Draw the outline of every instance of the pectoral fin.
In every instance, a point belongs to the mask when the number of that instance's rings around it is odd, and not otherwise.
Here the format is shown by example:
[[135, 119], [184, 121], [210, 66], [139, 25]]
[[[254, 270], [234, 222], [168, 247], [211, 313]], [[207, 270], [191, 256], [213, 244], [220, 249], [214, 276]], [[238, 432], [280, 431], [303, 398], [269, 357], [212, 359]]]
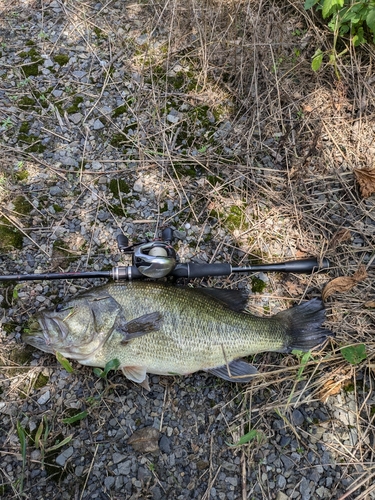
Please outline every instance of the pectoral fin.
[[154, 312], [143, 315], [121, 325], [121, 329], [124, 334], [124, 338], [120, 343], [124, 344], [135, 338], [142, 336], [153, 331], [156, 331], [160, 329], [162, 321], [162, 315], [158, 312]]
[[122, 366], [121, 369], [123, 373], [128, 379], [140, 384], [141, 385], [147, 390], [149, 391], [150, 389], [148, 381], [148, 377], [146, 373], [146, 369], [145, 367], [137, 366]]
[[207, 369], [206, 371], [212, 374], [225, 380], [233, 382], [244, 383], [249, 382], [254, 375], [258, 373], [257, 369], [253, 366], [246, 362], [242, 360], [235, 360], [226, 365], [211, 369]]

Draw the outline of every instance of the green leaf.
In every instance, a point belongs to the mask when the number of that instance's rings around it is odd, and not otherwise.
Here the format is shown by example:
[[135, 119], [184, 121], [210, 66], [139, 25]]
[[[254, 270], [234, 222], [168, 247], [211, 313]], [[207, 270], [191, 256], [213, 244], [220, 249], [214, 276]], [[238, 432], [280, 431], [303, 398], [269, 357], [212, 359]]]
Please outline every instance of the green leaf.
[[36, 432], [34, 441], [35, 445], [36, 448], [40, 448], [41, 443], [40, 440], [43, 430], [44, 425], [43, 424], [43, 419], [42, 419], [38, 427], [37, 432]]
[[357, 34], [352, 38], [353, 45], [356, 47], [365, 43], [367, 43], [367, 41], [365, 37], [364, 36], [364, 31], [362, 27], [357, 30]]
[[254, 429], [253, 429], [241, 437], [237, 443], [231, 444], [227, 443], [228, 445], [233, 447], [236, 446], [240, 446], [245, 444], [253, 440], [261, 441], [263, 437], [263, 433]]
[[311, 67], [312, 67], [313, 71], [317, 71], [320, 69], [323, 59], [324, 54], [320, 48], [319, 49], [318, 48], [313, 56]]
[[331, 15], [335, 12], [339, 10], [339, 8], [343, 7], [344, 3], [344, 0], [324, 0], [323, 2], [322, 15], [324, 19]]
[[98, 368], [94, 368], [93, 370], [94, 374], [98, 377], [102, 377], [103, 373], [104, 373], [102, 369]]
[[369, 11], [366, 17], [366, 21], [367, 25], [369, 28], [373, 33], [375, 36], [375, 7], [371, 8], [373, 9], [369, 9]]
[[77, 421], [82, 420], [87, 417], [88, 413], [85, 409], [84, 411], [77, 414], [71, 417], [63, 419], [62, 422], [66, 424], [71, 424]]
[[23, 462], [24, 464], [26, 460], [26, 446], [27, 444], [26, 439], [26, 435], [25, 430], [22, 426], [18, 420], [17, 422], [17, 433], [20, 441], [21, 449], [21, 454]]
[[340, 348], [341, 353], [346, 360], [353, 365], [357, 365], [365, 359], [367, 358], [366, 350], [366, 346], [363, 344], [360, 344], [356, 345], [344, 347]]
[[301, 358], [303, 356], [304, 352], [301, 350], [297, 349], [293, 349], [291, 353], [299, 358]]
[[329, 64], [335, 66], [336, 62], [336, 54], [334, 52], [329, 55]]
[[348, 25], [345, 25], [341, 26], [339, 31], [340, 35], [341, 36], [342, 36], [349, 32], [350, 31], [350, 27]]
[[304, 4], [304, 9], [307, 10], [311, 8], [319, 2], [319, 0], [306, 0]]
[[120, 361], [117, 359], [113, 359], [106, 363], [106, 364], [103, 371], [99, 368], [94, 368], [94, 371], [93, 369], [95, 375], [101, 378], [106, 378], [109, 372], [109, 371], [118, 369], [120, 365]]
[[23, 491], [24, 477], [24, 473], [26, 462], [26, 447], [27, 445], [25, 429], [22, 426], [18, 420], [17, 422], [17, 432], [20, 442], [21, 447], [22, 465], [22, 471], [21, 475], [19, 479], [20, 483], [19, 492], [22, 493]]
[[45, 450], [47, 454], [48, 452], [54, 451], [62, 447], [66, 444], [67, 444], [72, 440], [73, 436], [74, 435], [71, 435], [67, 437], [60, 442], [52, 446]]
[[113, 370], [115, 371], [119, 368], [120, 364], [120, 361], [116, 358], [112, 360], [111, 360], [107, 363], [106, 364], [104, 369], [104, 373], [107, 375], [109, 371]]
[[56, 358], [57, 360], [68, 373], [72, 373], [74, 370], [70, 363], [61, 353], [57, 352], [56, 353]]

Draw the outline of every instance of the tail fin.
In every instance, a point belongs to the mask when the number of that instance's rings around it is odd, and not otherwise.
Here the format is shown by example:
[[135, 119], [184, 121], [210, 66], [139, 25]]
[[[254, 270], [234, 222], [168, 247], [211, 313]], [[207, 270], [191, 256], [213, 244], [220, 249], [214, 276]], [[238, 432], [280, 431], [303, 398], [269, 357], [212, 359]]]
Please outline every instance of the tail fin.
[[291, 352], [294, 348], [306, 352], [323, 343], [329, 337], [335, 334], [329, 330], [321, 327], [325, 319], [325, 308], [322, 300], [315, 298], [305, 303], [279, 313], [275, 316], [286, 325], [287, 329], [286, 344], [281, 352]]

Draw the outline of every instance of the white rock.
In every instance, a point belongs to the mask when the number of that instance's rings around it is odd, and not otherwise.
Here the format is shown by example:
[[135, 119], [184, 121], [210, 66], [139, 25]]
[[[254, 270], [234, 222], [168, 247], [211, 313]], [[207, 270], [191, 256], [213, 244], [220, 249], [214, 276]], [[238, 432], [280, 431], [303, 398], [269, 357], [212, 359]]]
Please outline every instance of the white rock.
[[44, 393], [43, 393], [37, 401], [38, 404], [42, 405], [48, 402], [50, 398], [50, 391], [48, 390]]
[[74, 113], [69, 116], [69, 120], [75, 124], [77, 124], [82, 120], [83, 116], [81, 113]]
[[105, 126], [101, 121], [100, 119], [96, 119], [93, 125], [94, 130], [99, 130], [105, 127]]
[[168, 121], [175, 124], [179, 122], [180, 118], [177, 116], [170, 114], [168, 114], [167, 117], [166, 117]]
[[136, 192], [142, 193], [143, 189], [143, 183], [141, 179], [137, 179], [134, 184], [133, 186], [133, 190]]

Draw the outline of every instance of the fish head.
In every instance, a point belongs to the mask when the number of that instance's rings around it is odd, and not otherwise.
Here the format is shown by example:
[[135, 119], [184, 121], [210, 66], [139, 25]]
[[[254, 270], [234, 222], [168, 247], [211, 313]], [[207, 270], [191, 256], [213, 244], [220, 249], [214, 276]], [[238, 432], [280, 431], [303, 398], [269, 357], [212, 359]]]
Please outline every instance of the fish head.
[[92, 355], [96, 350], [100, 348], [110, 335], [121, 314], [121, 306], [110, 296], [96, 296], [88, 293], [71, 300], [59, 306], [54, 310], [44, 310], [33, 317], [29, 322], [27, 331], [22, 336], [23, 341], [45, 352], [52, 353], [59, 352], [66, 357], [80, 360], [84, 360]]

